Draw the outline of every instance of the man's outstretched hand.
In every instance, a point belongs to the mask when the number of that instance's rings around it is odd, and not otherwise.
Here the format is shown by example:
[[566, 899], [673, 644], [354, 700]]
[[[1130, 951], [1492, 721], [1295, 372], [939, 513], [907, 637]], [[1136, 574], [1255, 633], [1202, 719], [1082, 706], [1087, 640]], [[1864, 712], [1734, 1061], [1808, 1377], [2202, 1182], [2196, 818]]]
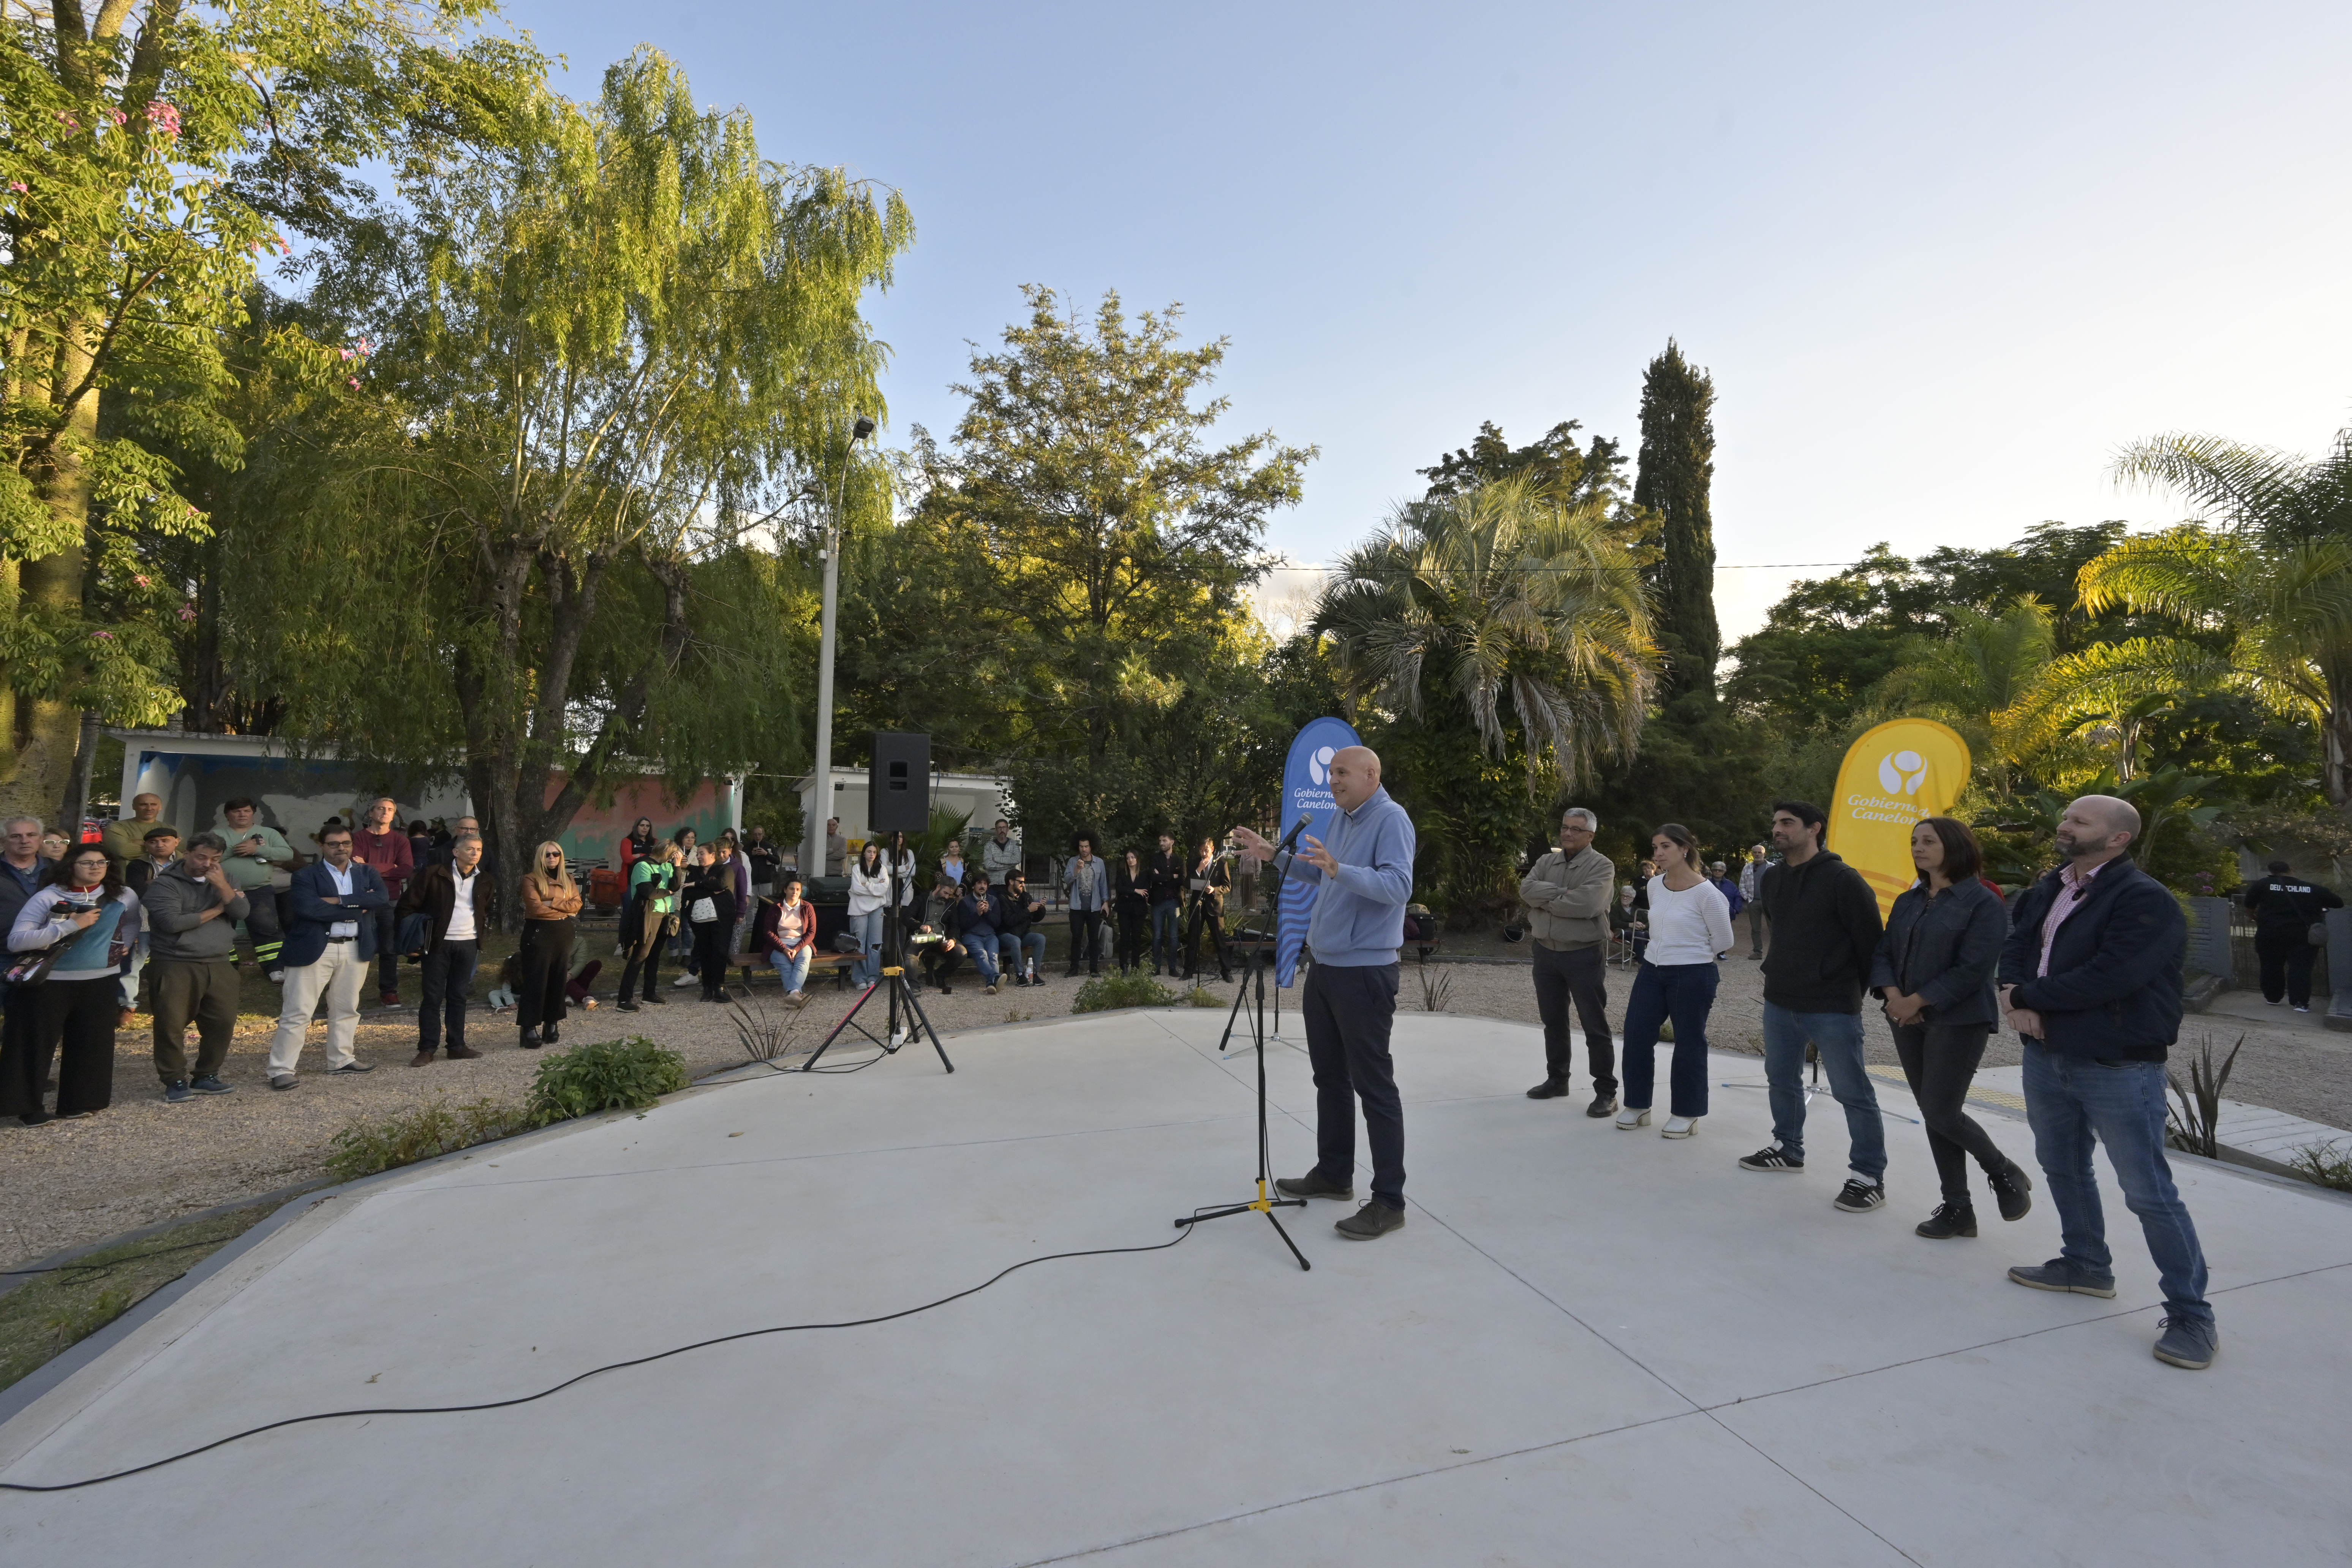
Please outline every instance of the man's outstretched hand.
[[1307, 847], [1298, 852], [1300, 858], [1316, 866], [1327, 876], [1335, 876], [1339, 868], [1336, 859], [1323, 846], [1319, 840], [1311, 836], [1302, 836], [1302, 841]]
[[1244, 851], [1261, 859], [1271, 858], [1275, 847], [1255, 831], [1244, 826], [1235, 826], [1232, 831], [1232, 837]]

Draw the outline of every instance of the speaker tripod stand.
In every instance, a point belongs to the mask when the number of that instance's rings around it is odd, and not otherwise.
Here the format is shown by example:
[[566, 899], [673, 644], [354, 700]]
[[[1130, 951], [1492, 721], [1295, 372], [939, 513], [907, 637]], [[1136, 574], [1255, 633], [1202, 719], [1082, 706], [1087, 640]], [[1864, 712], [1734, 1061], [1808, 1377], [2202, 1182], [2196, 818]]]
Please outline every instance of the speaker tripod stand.
[[[894, 857], [892, 864], [890, 904], [884, 916], [883, 967], [880, 974], [798, 1070], [804, 1072], [816, 1070], [817, 1062], [845, 1031], [853, 1029], [890, 1056], [910, 1040], [928, 1037], [948, 1073], [955, 1070], [911, 984], [906, 979], [903, 946], [899, 935], [899, 864]], [[861, 1010], [879, 992], [887, 993], [887, 1037], [878, 1037], [856, 1020]]]
[[1250, 1017], [1256, 1058], [1256, 1092], [1258, 1166], [1255, 1201], [1210, 1209], [1174, 1220], [1178, 1229], [1211, 1219], [1251, 1213], [1263, 1213], [1303, 1270], [1312, 1268], [1281, 1225], [1274, 1210], [1284, 1207], [1306, 1207], [1307, 1200], [1275, 1196], [1271, 1185], [1265, 1072], [1265, 971], [1274, 964], [1274, 944], [1267, 942], [1254, 951], [1226, 1025], [1226, 1038], [1230, 1037], [1255, 984], [1255, 1006]]

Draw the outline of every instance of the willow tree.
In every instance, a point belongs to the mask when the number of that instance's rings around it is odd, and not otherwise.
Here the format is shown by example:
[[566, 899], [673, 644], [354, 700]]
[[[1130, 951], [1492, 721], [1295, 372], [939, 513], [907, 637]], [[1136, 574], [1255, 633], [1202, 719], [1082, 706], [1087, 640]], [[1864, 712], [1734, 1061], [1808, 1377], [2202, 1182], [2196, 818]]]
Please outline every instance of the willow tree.
[[[746, 721], [791, 713], [778, 621], [792, 585], [758, 561], [765, 525], [837, 457], [856, 412], [881, 413], [876, 376], [884, 353], [859, 312], [912, 236], [904, 205], [834, 170], [788, 167], [761, 158], [748, 114], [698, 110], [682, 71], [646, 48], [611, 68], [593, 104], [536, 92], [499, 143], [467, 157], [415, 157], [398, 172], [399, 204], [323, 267], [312, 300], [380, 342], [362, 380], [382, 417], [333, 455], [341, 475], [298, 520], [287, 548], [325, 566], [245, 605], [239, 624], [289, 689], [288, 731], [416, 766], [453, 751], [495, 854], [515, 867], [619, 773], [751, 763]], [[763, 739], [771, 756], [790, 743], [771, 726]]]
[[[204, 532], [207, 519], [182, 492], [180, 457], [234, 466], [241, 452], [239, 429], [217, 405], [233, 382], [223, 342], [243, 321], [258, 254], [289, 248], [283, 230], [333, 210], [341, 171], [435, 115], [424, 95], [493, 79], [516, 51], [493, 44], [490, 72], [470, 69], [454, 30], [484, 7], [461, 0], [425, 7], [393, 0], [230, 0], [200, 7], [175, 0], [61, 1], [0, 11], [0, 243], [9, 258], [0, 281], [0, 806], [46, 815], [74, 807], [67, 785], [85, 718], [158, 722], [179, 709], [172, 636], [186, 587], [154, 570], [144, 553], [152, 542]], [[314, 343], [276, 345], [322, 380], [329, 356]]]

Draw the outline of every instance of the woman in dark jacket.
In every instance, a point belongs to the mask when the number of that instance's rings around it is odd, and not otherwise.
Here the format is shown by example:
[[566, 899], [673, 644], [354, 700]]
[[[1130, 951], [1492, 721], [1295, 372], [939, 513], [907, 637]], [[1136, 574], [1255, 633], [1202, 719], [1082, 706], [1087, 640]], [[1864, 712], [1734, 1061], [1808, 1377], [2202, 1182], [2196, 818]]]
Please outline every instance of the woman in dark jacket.
[[1149, 944], [1150, 897], [1150, 876], [1136, 850], [1129, 849], [1113, 868], [1110, 876], [1112, 901], [1117, 923], [1115, 959], [1122, 973], [1141, 965]]
[[1942, 1188], [1943, 1204], [1916, 1229], [1919, 1236], [1940, 1240], [1978, 1235], [1965, 1164], [1971, 1154], [1983, 1167], [2004, 1219], [2020, 1219], [2031, 1208], [2031, 1179], [1964, 1110], [1969, 1088], [1998, 1016], [1994, 979], [2010, 920], [2000, 898], [1979, 879], [1981, 853], [1969, 827], [1953, 818], [1931, 816], [1915, 826], [1910, 848], [1920, 879], [1896, 899], [1872, 966], [1870, 988], [1882, 997], [1907, 1081], [1921, 1110]]
[[[723, 1003], [731, 1000], [723, 986], [738, 911], [734, 867], [719, 862], [714, 847], [707, 846], [696, 850], [695, 864], [688, 875], [681, 900], [693, 932], [694, 972], [702, 981], [702, 1001]], [[695, 919], [698, 912], [706, 912], [706, 900], [710, 919]]]
[[1207, 961], [1199, 945], [1204, 927], [1222, 982], [1232, 981], [1222, 922], [1223, 902], [1232, 880], [1229, 867], [1218, 855], [1214, 838], [1205, 838], [1187, 877], [1188, 919], [1182, 944], [1186, 980], [1196, 979]]

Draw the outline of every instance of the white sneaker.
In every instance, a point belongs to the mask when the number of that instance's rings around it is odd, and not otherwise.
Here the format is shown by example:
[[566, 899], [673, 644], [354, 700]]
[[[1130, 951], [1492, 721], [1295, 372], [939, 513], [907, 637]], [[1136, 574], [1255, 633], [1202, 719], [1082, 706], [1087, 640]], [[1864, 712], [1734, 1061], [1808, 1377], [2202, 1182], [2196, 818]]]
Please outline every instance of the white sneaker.
[[1672, 1139], [1688, 1138], [1695, 1132], [1697, 1120], [1690, 1117], [1670, 1116], [1661, 1130], [1662, 1137]]
[[1648, 1124], [1651, 1120], [1651, 1110], [1647, 1108], [1634, 1108], [1627, 1107], [1619, 1111], [1614, 1123], [1619, 1130], [1631, 1130]]
[[672, 988], [683, 988], [698, 983], [698, 977], [689, 973], [678, 975], [672, 982]]

